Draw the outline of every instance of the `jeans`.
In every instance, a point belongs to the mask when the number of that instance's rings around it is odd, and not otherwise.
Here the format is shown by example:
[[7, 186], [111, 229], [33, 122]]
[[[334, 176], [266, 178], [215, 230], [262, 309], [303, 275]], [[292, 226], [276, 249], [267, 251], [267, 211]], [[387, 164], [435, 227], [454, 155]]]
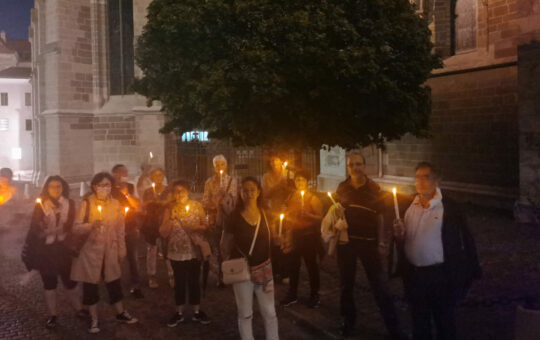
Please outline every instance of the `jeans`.
[[175, 281], [175, 302], [177, 306], [183, 306], [186, 302], [186, 287], [187, 289], [188, 301], [190, 305], [199, 305], [200, 303], [201, 290], [199, 282], [201, 264], [201, 260], [193, 259], [192, 260], [178, 261], [171, 260], [171, 265], [173, 269]]
[[320, 284], [320, 278], [319, 267], [317, 259], [319, 247], [321, 242], [320, 236], [317, 234], [310, 234], [300, 238], [301, 237], [295, 238], [293, 251], [289, 254], [288, 258], [290, 285], [289, 296], [293, 297], [297, 297], [297, 290], [299, 281], [299, 277], [301, 262], [302, 257], [303, 259], [308, 271], [311, 291], [311, 296], [313, 297], [318, 295]]
[[[161, 239], [158, 239], [156, 244], [151, 244], [147, 243], [146, 263], [147, 273], [148, 276], [155, 276], [157, 271], [158, 244], [161, 244], [161, 242], [165, 242]], [[168, 276], [171, 277], [173, 276], [173, 271], [169, 260], [165, 260], [167, 266]]]
[[233, 288], [235, 296], [238, 313], [238, 324], [240, 336], [242, 340], [254, 340], [252, 327], [253, 311], [253, 294], [256, 295], [261, 313], [264, 321], [266, 336], [266, 340], [275, 340], [279, 339], [278, 330], [278, 320], [276, 315], [273, 291], [264, 292], [262, 286], [255, 286], [251, 280], [233, 284]]
[[438, 340], [452, 340], [456, 339], [456, 310], [457, 300], [448, 283], [447, 275], [443, 265], [438, 266], [420, 267], [411, 267], [404, 278], [404, 286], [406, 295], [408, 299], [413, 323], [413, 340], [429, 340], [433, 339], [432, 330], [432, 319], [435, 325]]
[[386, 278], [378, 252], [376, 242], [352, 240], [348, 243], [337, 247], [337, 257], [340, 274], [341, 288], [341, 314], [344, 319], [345, 326], [350, 327], [354, 326], [356, 319], [356, 310], [354, 298], [354, 292], [357, 258], [359, 258], [364, 267], [367, 279], [381, 313], [384, 323], [390, 334], [395, 334], [399, 331], [399, 327], [396, 309], [386, 286]]

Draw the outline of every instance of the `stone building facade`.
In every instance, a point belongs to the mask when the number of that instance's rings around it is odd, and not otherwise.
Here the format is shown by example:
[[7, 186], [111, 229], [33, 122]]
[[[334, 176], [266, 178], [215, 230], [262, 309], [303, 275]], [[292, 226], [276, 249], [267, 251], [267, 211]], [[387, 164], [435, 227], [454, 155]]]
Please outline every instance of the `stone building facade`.
[[[419, 15], [427, 17], [436, 52], [443, 57], [444, 68], [435, 70], [427, 83], [432, 88], [432, 114], [430, 118], [430, 138], [421, 140], [407, 135], [399, 141], [388, 143], [385, 152], [370, 148], [366, 149], [371, 174], [384, 186], [397, 186], [405, 191], [411, 191], [415, 165], [422, 160], [431, 161], [443, 170], [443, 188], [464, 198], [485, 204], [510, 208], [516, 200], [527, 201], [527, 189], [530, 185], [530, 180], [524, 180], [534, 175], [538, 179], [537, 169], [523, 171], [523, 136], [525, 130], [535, 129], [540, 123], [537, 116], [533, 119], [534, 111], [525, 98], [540, 98], [540, 86], [533, 84], [530, 69], [535, 62], [531, 51], [538, 48], [534, 41], [540, 41], [540, 2], [532, 0], [416, 0]], [[524, 108], [529, 114], [528, 122], [524, 122], [521, 113]], [[534, 159], [538, 163], [538, 147]], [[527, 51], [526, 63], [522, 52]], [[521, 86], [522, 81], [532, 86]]]
[[134, 45], [145, 23], [146, 9], [151, 0], [36, 0], [31, 16], [30, 39], [32, 46], [32, 76], [34, 117], [36, 127], [34, 157], [36, 161], [34, 180], [39, 185], [45, 177], [52, 174], [61, 174], [71, 183], [88, 180], [95, 172], [109, 169], [116, 163], [126, 164], [132, 174], [136, 173], [141, 163], [147, 161], [151, 151], [157, 164], [164, 164], [164, 137], [158, 131], [163, 124], [164, 118], [158, 105], [149, 106], [145, 98], [134, 94], [130, 87], [134, 77], [141, 73], [134, 64]]

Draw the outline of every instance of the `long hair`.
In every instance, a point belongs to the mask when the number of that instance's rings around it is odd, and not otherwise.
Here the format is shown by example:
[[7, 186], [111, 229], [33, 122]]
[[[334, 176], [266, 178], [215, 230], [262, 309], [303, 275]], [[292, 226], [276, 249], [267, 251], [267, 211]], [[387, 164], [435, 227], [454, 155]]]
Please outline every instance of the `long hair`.
[[55, 206], [59, 205], [59, 201], [51, 197], [48, 191], [48, 188], [51, 182], [56, 181], [60, 182], [62, 187], [62, 192], [61, 196], [62, 196], [67, 199], [69, 199], [69, 191], [70, 191], [68, 183], [60, 176], [58, 175], [52, 175], [54, 176], [49, 176], [46, 180], [43, 186], [41, 191], [40, 196], [43, 199], [48, 199], [52, 201]]
[[[259, 195], [257, 199], [257, 205], [260, 210], [261, 208], [262, 210], [263, 206], [262, 187], [258, 179], [252, 176], [247, 176], [242, 179], [240, 189], [241, 190], [245, 183], [250, 182], [254, 183], [257, 187], [259, 191]], [[239, 213], [240, 212], [245, 208], [245, 205], [241, 196], [242, 195], [238, 195], [238, 199], [236, 204], [235, 211]]]
[[93, 176], [93, 177], [90, 184], [91, 184], [91, 189], [94, 194], [96, 193], [94, 189], [94, 186], [98, 184], [105, 179], [108, 179], [110, 182], [112, 187], [113, 184], [114, 186], [114, 179], [112, 175], [107, 172], [100, 172]]

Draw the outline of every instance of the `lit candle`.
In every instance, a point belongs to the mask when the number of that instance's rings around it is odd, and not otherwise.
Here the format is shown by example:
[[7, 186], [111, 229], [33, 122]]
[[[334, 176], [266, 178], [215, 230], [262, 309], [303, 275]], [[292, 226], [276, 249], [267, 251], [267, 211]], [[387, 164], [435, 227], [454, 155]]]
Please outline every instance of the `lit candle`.
[[154, 157], [152, 152], [150, 150], [149, 155], [150, 160], [153, 160]]
[[221, 170], [219, 171], [220, 177], [220, 187], [224, 186], [223, 185], [223, 170]]
[[333, 198], [331, 192], [328, 192], [327, 194], [331, 200], [334, 206], [338, 205], [337, 204], [335, 200]]
[[394, 207], [395, 211], [396, 219], [400, 219], [399, 209], [397, 197], [397, 190], [395, 187], [392, 189], [394, 202]]
[[189, 213], [190, 207], [191, 206], [187, 205], [185, 207], [186, 213]]
[[38, 197], [36, 200], [36, 203], [40, 205], [44, 213], [45, 211], [41, 198]]
[[301, 197], [301, 207], [303, 211], [304, 208], [304, 198], [305, 192], [303, 189], [300, 193]]
[[99, 215], [101, 221], [102, 219], [102, 206], [100, 205], [98, 205], [97, 208], [98, 211], [100, 216]]
[[152, 183], [152, 187], [154, 192], [155, 195], [156, 193], [156, 185], [153, 181]]
[[282, 230], [284, 215], [282, 212], [280, 215], [279, 230], [278, 235], [281, 236], [282, 234]]
[[130, 209], [129, 207], [125, 207], [124, 210], [124, 214], [127, 215]]

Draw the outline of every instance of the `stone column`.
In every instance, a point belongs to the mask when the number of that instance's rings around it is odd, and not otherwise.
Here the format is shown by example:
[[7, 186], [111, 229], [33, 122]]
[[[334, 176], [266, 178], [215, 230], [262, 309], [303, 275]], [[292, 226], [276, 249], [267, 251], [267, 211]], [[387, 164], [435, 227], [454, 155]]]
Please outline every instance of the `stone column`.
[[519, 142], [520, 156], [519, 154], [520, 197], [516, 205], [515, 214], [517, 221], [523, 223], [539, 223], [534, 212], [540, 208], [540, 42], [534, 42], [530, 44], [518, 47], [518, 76], [519, 110]]

